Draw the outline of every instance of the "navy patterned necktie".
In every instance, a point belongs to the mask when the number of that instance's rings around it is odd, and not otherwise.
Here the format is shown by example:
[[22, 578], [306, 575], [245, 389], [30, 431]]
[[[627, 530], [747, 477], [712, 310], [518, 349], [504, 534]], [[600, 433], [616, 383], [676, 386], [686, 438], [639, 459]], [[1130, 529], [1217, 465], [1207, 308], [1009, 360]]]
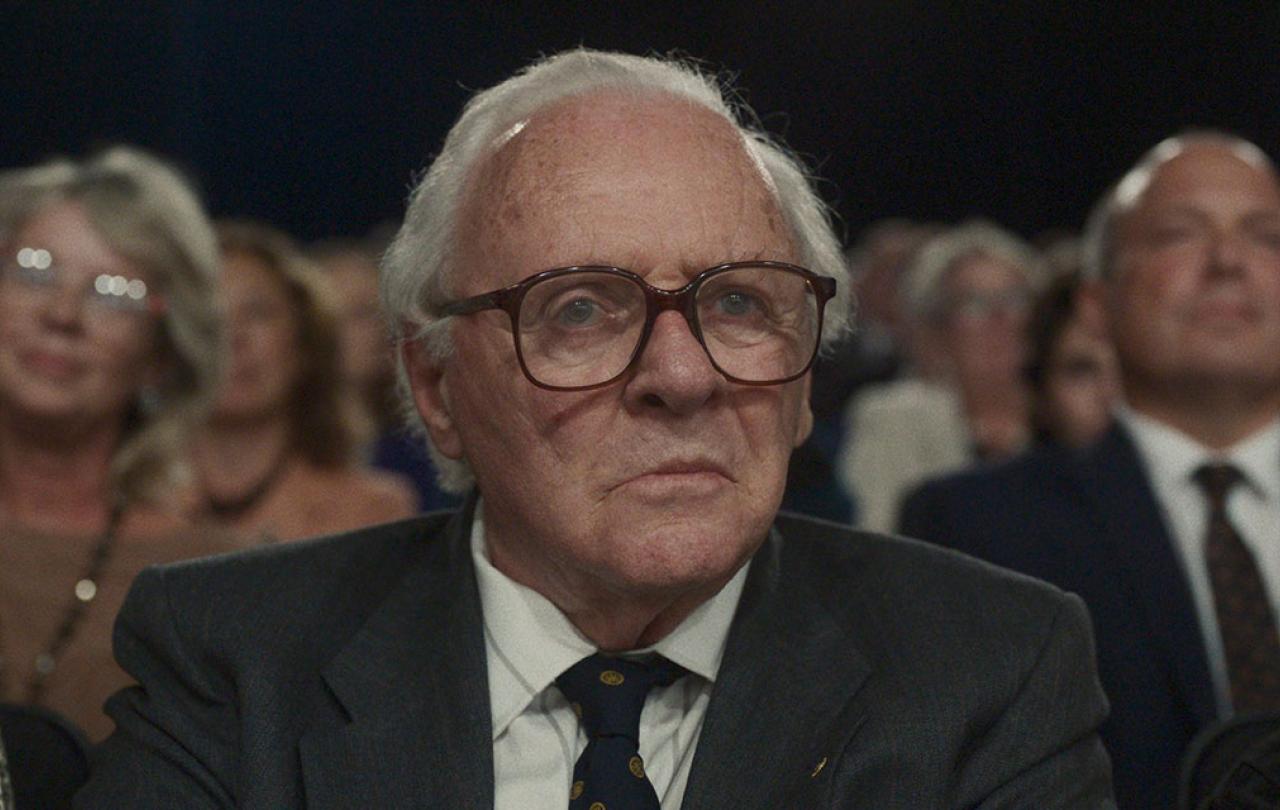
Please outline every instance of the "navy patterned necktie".
[[1280, 639], [1266, 590], [1255, 560], [1227, 516], [1226, 501], [1230, 490], [1244, 480], [1241, 472], [1230, 464], [1207, 464], [1197, 469], [1193, 476], [1206, 495], [1209, 511], [1204, 553], [1211, 582], [1233, 705], [1237, 713], [1280, 709]]
[[588, 743], [575, 765], [569, 803], [570, 810], [659, 810], [660, 803], [638, 751], [640, 715], [649, 692], [653, 687], [670, 685], [685, 673], [684, 668], [659, 657], [651, 663], [609, 657], [598, 653], [580, 661], [556, 679], [556, 684], [571, 703], [588, 736]]

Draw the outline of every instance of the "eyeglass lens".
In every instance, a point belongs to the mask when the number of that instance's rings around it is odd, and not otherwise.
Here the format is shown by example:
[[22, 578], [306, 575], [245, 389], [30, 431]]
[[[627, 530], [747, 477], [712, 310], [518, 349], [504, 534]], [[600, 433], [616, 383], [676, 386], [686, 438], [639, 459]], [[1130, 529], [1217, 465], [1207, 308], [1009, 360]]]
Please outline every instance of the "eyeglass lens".
[[[49, 251], [38, 248], [24, 247], [18, 251], [13, 260], [0, 267], [0, 276], [29, 296], [48, 296], [58, 293], [65, 286], [73, 284], [70, 271], [55, 262]], [[91, 286], [81, 281], [79, 292], [94, 309], [105, 313], [138, 313], [147, 311], [149, 294], [146, 283], [140, 279], [107, 273], [93, 275]]]
[[[547, 278], [529, 287], [522, 301], [518, 321], [519, 347], [527, 372], [542, 384], [559, 387], [589, 386], [609, 381], [626, 370], [643, 336], [647, 315], [645, 290], [634, 278], [605, 272], [586, 270]], [[747, 382], [773, 382], [799, 374], [809, 362], [818, 341], [819, 305], [804, 276], [775, 267], [738, 267], [705, 277], [695, 293], [696, 326], [713, 364], [726, 375]]]

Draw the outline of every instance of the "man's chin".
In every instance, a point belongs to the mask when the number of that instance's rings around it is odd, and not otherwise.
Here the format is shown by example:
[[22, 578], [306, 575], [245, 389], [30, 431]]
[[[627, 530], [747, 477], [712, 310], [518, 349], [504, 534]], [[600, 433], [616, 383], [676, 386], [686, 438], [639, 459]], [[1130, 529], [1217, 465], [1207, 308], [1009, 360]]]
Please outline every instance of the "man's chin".
[[670, 515], [660, 522], [648, 524], [640, 518], [619, 525], [620, 534], [627, 536], [607, 562], [631, 587], [648, 590], [695, 588], [711, 583], [727, 580], [760, 545], [768, 528], [756, 533], [744, 526], [740, 516], [705, 511], [684, 516]]

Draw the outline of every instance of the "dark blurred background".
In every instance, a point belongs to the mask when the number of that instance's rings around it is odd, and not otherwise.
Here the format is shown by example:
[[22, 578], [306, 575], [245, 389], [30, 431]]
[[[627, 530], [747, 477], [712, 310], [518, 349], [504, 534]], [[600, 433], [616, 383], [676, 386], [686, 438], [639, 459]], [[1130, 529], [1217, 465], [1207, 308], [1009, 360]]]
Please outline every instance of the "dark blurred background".
[[1078, 228], [1091, 201], [1114, 176], [1157, 139], [1188, 126], [1228, 127], [1280, 155], [1280, 1], [1254, 0], [1191, 3], [856, 2], [727, 3], [519, 2], [500, 3], [175, 0], [171, 2], [57, 2], [0, 0], [0, 167], [15, 166], [116, 141], [134, 142], [176, 159], [197, 179], [215, 213], [263, 217], [305, 238], [358, 233], [399, 214], [410, 182], [436, 149], [470, 90], [492, 84], [537, 55], [579, 44], [638, 52], [681, 50], [735, 75], [766, 126], [814, 164], [849, 236], [874, 219], [895, 216], [952, 221], [982, 213], [1028, 236], [1053, 227]]

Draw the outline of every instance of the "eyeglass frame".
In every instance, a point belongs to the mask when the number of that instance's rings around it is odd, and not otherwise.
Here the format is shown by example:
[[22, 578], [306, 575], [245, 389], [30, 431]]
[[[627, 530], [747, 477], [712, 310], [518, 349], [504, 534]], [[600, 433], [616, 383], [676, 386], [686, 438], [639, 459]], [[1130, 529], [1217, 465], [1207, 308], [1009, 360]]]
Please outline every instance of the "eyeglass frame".
[[[638, 274], [620, 267], [601, 265], [580, 265], [544, 270], [506, 287], [438, 305], [434, 310], [439, 317], [467, 315], [490, 310], [503, 310], [509, 318], [517, 359], [525, 377], [537, 387], [555, 391], [588, 391], [611, 385], [629, 372], [643, 353], [658, 316], [667, 311], [679, 311], [712, 365], [723, 377], [736, 384], [759, 387], [785, 384], [800, 378], [810, 370], [820, 349], [825, 306], [836, 294], [836, 279], [818, 274], [798, 265], [772, 260], [725, 262], [701, 271], [680, 288], [668, 290], [653, 286]], [[530, 288], [543, 280], [583, 272], [598, 272], [624, 278], [637, 284], [645, 296], [646, 318], [632, 354], [619, 372], [602, 382], [579, 386], [558, 386], [539, 381], [530, 371], [524, 359], [520, 338], [519, 313], [524, 298]], [[816, 340], [809, 358], [799, 371], [781, 379], [766, 381], [745, 380], [731, 375], [721, 367], [706, 344], [697, 315], [696, 293], [708, 279], [732, 270], [752, 267], [774, 269], [798, 275], [805, 280], [817, 303]]]
[[[136, 297], [125, 292], [109, 294], [117, 298], [128, 297], [140, 306], [119, 308], [108, 306], [107, 311], [130, 318], [163, 316], [168, 308], [168, 300], [164, 294], [151, 289], [142, 279], [105, 272], [99, 272], [90, 280], [87, 276], [79, 285], [70, 285], [63, 279], [54, 277], [49, 283], [41, 282], [35, 283], [20, 277], [21, 271], [47, 273], [57, 277], [57, 268], [63, 265], [50, 261], [52, 255], [47, 249], [25, 246], [8, 259], [0, 261], [0, 280], [10, 280], [30, 291], [40, 290], [39, 295], [55, 297], [78, 287], [77, 294], [85, 301], [93, 301], [88, 294], [91, 289], [105, 305], [107, 300], [104, 293], [97, 287], [105, 279], [109, 285], [118, 280], [128, 283], [136, 281], [144, 286], [141, 296]], [[26, 250], [46, 254], [46, 264], [23, 262], [22, 255]]]

